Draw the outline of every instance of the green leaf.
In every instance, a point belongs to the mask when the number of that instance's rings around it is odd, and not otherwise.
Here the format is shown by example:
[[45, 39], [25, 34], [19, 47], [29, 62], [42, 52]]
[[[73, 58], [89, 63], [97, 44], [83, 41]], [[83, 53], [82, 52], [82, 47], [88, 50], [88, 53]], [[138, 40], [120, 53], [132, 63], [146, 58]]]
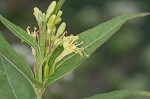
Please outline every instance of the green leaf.
[[107, 93], [96, 95], [89, 98], [83, 98], [86, 99], [124, 99], [135, 96], [145, 96], [150, 97], [150, 92], [148, 92], [140, 90], [135, 90], [131, 89], [133, 90], [125, 90], [115, 91]]
[[13, 66], [20, 72], [28, 79], [30, 83], [36, 83], [36, 81], [34, 79], [33, 73], [32, 72], [28, 65], [26, 63], [21, 56], [17, 54], [14, 50], [14, 49], [11, 48], [11, 47], [4, 38], [0, 36], [0, 54], [12, 64], [12, 66]]
[[9, 62], [0, 55], [0, 98], [3, 99], [33, 99], [31, 98], [35, 97], [34, 91], [33, 91], [31, 86], [29, 82], [23, 77], [24, 76], [20, 74]]
[[25, 31], [19, 27], [12, 23], [2, 16], [0, 14], [0, 19], [3, 24], [16, 36], [20, 38], [21, 40], [25, 42], [31, 46], [37, 51], [37, 41]]
[[[120, 28], [124, 23], [130, 19], [138, 17], [142, 17], [148, 15], [150, 15], [150, 13], [141, 13], [137, 14], [131, 14], [119, 16], [111, 20], [97, 26], [92, 29], [86, 31], [80, 34], [79, 33], [80, 41], [83, 41], [83, 45], [81, 46], [85, 49], [85, 53], [90, 55], [99, 47], [111, 37], [116, 31], [120, 29]], [[81, 59], [79, 55], [75, 54], [70, 54], [62, 60], [62, 61], [58, 63], [56, 67], [59, 67], [55, 72], [48, 80], [46, 85], [48, 86], [48, 85], [52, 83], [58, 79], [62, 77], [68, 72], [74, 69], [80, 65], [87, 57], [85, 57], [85, 56]]]
[[57, 57], [61, 54], [64, 49], [63, 46], [58, 46], [50, 58], [49, 63], [48, 65], [51, 66], [52, 66], [52, 65]]

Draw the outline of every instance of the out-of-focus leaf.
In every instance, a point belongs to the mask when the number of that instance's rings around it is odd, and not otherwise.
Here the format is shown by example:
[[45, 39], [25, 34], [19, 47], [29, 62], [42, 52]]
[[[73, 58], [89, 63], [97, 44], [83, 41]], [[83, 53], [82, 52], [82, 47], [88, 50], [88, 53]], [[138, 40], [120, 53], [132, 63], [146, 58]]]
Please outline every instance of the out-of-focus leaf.
[[37, 51], [37, 41], [25, 31], [18, 26], [17, 26], [9, 21], [7, 19], [0, 15], [0, 20], [13, 34], [18, 37], [23, 41], [30, 45], [31, 46]]
[[0, 54], [9, 61], [12, 65], [13, 66], [20, 72], [28, 79], [30, 83], [36, 83], [36, 81], [34, 79], [33, 73], [32, 72], [28, 65], [26, 63], [21, 56], [17, 54], [14, 50], [14, 49], [11, 48], [11, 47], [4, 38], [0, 36]]
[[[130, 14], [119, 16], [111, 20], [97, 26], [92, 29], [86, 31], [80, 34], [79, 33], [80, 41], [83, 41], [82, 47], [85, 49], [85, 53], [89, 55], [90, 55], [99, 47], [111, 37], [116, 31], [120, 29], [120, 28], [124, 23], [130, 19], [138, 17], [141, 17], [149, 15], [149, 13], [140, 13], [136, 14]], [[72, 70], [79, 66], [87, 57], [83, 57], [82, 60], [79, 55], [75, 54], [71, 54], [66, 57], [60, 62], [58, 63], [56, 67], [59, 67], [52, 76], [48, 79], [47, 84], [48, 85], [52, 83], [63, 76], [68, 72], [71, 70]]]
[[124, 99], [135, 96], [145, 96], [150, 97], [150, 92], [148, 92], [140, 90], [135, 90], [131, 89], [133, 90], [125, 90], [115, 91], [107, 93], [97, 95], [87, 98], [83, 98], [86, 99]]
[[34, 92], [32, 89], [32, 88], [30, 84], [24, 77], [24, 76], [19, 73], [7, 60], [0, 55], [0, 99], [33, 99], [31, 98], [35, 97]]

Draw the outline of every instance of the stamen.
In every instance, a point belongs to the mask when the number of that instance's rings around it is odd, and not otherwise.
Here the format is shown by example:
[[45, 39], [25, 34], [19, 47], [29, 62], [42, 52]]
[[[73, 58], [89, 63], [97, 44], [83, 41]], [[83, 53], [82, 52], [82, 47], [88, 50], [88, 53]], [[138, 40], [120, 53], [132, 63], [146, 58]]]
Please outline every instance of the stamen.
[[82, 42], [76, 45], [76, 47], [81, 46], [79, 45], [83, 44], [83, 40]]
[[59, 38], [63, 38], [67, 32], [66, 30]]
[[89, 57], [91, 55], [86, 54], [83, 50], [83, 52], [86, 57]]
[[72, 45], [77, 38], [76, 36], [73, 41], [72, 39], [72, 42], [69, 44]]
[[34, 27], [34, 33], [37, 33], [37, 29], [38, 28]]
[[30, 26], [28, 26], [26, 30], [28, 34], [31, 34], [30, 29], [29, 31]]

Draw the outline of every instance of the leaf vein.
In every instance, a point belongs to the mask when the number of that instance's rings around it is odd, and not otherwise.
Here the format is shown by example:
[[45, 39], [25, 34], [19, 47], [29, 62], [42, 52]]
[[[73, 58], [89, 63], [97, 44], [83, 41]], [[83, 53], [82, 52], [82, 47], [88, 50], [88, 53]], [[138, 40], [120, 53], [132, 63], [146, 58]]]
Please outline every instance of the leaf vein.
[[[101, 36], [93, 41], [93, 42], [84, 47], [84, 49], [85, 49], [94, 43], [98, 40], [105, 36], [107, 34], [112, 30], [122, 23], [123, 21], [124, 23], [124, 20], [128, 19], [126, 18], [120, 22], [111, 29]], [[71, 55], [71, 56], [67, 58], [58, 65], [58, 67], [62, 65], [64, 62], [68, 60], [74, 56], [76, 55], [75, 54]]]
[[7, 70], [4, 65], [4, 62], [2, 58], [1, 57], [2, 65], [3, 66], [5, 73], [6, 71], [6, 76], [11, 89], [15, 98], [16, 99], [18, 99], [14, 89], [13, 88], [13, 87], [10, 80]]

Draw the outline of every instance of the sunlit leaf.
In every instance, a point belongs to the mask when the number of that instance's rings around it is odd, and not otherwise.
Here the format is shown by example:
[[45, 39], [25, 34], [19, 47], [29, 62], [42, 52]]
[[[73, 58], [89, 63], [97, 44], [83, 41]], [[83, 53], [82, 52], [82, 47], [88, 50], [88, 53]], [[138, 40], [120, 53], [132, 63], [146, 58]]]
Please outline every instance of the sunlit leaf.
[[[99, 25], [80, 34], [79, 33], [80, 41], [83, 41], [83, 45], [81, 46], [85, 49], [85, 53], [89, 55], [90, 55], [99, 47], [111, 37], [116, 31], [120, 29], [120, 28], [124, 23], [130, 19], [138, 17], [142, 17], [150, 14], [148, 13], [141, 13], [137, 14], [131, 14], [119, 16], [102, 24]], [[66, 57], [60, 62], [58, 63], [56, 67], [59, 67], [55, 72], [48, 80], [47, 85], [51, 84], [52, 83], [58, 79], [62, 77], [68, 72], [71, 70], [72, 70], [79, 66], [87, 57], [86, 56], [81, 59], [79, 55], [75, 54], [71, 54]]]

